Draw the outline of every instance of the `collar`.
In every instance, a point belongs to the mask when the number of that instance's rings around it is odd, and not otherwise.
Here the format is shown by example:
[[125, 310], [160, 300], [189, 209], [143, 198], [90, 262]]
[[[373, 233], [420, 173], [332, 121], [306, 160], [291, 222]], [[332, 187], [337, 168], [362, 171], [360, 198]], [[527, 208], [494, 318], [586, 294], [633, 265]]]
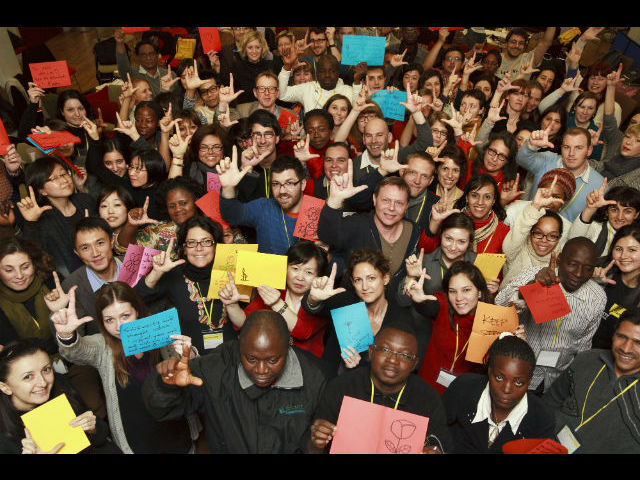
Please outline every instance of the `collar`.
[[[524, 418], [528, 411], [528, 407], [527, 394], [525, 394], [518, 404], [513, 408], [509, 414], [498, 426], [502, 430], [508, 421], [514, 435], [516, 435], [520, 424]], [[490, 426], [496, 426], [496, 425], [491, 418], [491, 401], [489, 389], [489, 382], [487, 382], [478, 402], [475, 416], [471, 423], [478, 423], [487, 420]]]
[[156, 74], [154, 75], [150, 74], [145, 68], [140, 65], [139, 68], [139, 73], [146, 75], [152, 78], [160, 78], [160, 71], [159, 66], [156, 70]]
[[371, 163], [368, 152], [365, 148], [361, 156], [361, 164], [360, 169], [364, 169], [370, 166], [375, 169], [379, 169], [379, 165], [374, 165], [376, 164]]
[[[588, 183], [591, 169], [587, 161], [587, 168], [580, 175], [576, 177], [576, 179], [581, 178], [583, 182], [584, 183]], [[559, 156], [557, 164], [558, 169], [559, 168], [566, 168], [564, 165], [562, 157], [563, 156]]]
[[[303, 385], [303, 377], [300, 363], [294, 350], [290, 347], [289, 347], [284, 368], [276, 382], [268, 388], [275, 388], [286, 389], [301, 388]], [[244, 390], [255, 385], [244, 369], [241, 362], [238, 364], [238, 377], [241, 388]]]
[[611, 350], [602, 350], [599, 356], [600, 358], [607, 367], [610, 374], [610, 378], [613, 378], [614, 383], [624, 378], [628, 381], [625, 383], [629, 383], [636, 379], [640, 379], [640, 372], [630, 375], [623, 375], [618, 378], [614, 367], [615, 359], [613, 355]]
[[[576, 290], [572, 292], [568, 292], [564, 287], [561, 282], [559, 284], [563, 293], [565, 297], [572, 296], [576, 298], [581, 301], [589, 303], [591, 300], [591, 291], [585, 287], [591, 283], [597, 286], [600, 286], [596, 282], [591, 279], [589, 279], [582, 285]], [[556, 269], [556, 273], [558, 276], [558, 269]]]
[[95, 292], [101, 287], [105, 284], [111, 282], [116, 281], [119, 275], [122, 263], [119, 259], [114, 256], [114, 259], [116, 263], [116, 271], [113, 279], [109, 281], [106, 281], [100, 278], [92, 269], [87, 266], [85, 266], [87, 277], [89, 281], [92, 291]]

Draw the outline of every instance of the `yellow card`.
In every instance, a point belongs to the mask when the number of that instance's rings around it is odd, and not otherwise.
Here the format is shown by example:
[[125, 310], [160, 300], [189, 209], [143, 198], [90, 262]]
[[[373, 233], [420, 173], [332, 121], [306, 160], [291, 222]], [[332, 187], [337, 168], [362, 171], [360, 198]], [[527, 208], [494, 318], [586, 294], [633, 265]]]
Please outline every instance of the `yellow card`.
[[482, 253], [478, 253], [474, 264], [482, 273], [486, 281], [489, 280], [497, 279], [500, 272], [506, 260], [505, 254]]
[[239, 285], [244, 285], [259, 286], [264, 284], [281, 290], [286, 288], [287, 256], [244, 251], [239, 251], [237, 256], [235, 282]]
[[176, 48], [177, 51], [173, 59], [180, 60], [186, 58], [193, 58], [195, 50], [196, 44], [196, 39], [184, 38], [178, 38]]
[[[219, 299], [218, 293], [220, 289], [224, 288], [228, 282], [228, 278], [225, 272], [230, 271], [235, 280], [236, 262], [238, 251], [243, 250], [257, 252], [258, 244], [217, 244], [207, 297], [209, 299]], [[251, 296], [251, 287], [237, 285], [239, 294]]]
[[25, 426], [29, 431], [33, 439], [40, 449], [44, 451], [49, 451], [63, 441], [65, 445], [58, 453], [64, 454], [75, 454], [90, 446], [90, 442], [81, 427], [70, 427], [69, 422], [77, 417], [64, 393], [57, 397], [30, 411], [21, 416]]

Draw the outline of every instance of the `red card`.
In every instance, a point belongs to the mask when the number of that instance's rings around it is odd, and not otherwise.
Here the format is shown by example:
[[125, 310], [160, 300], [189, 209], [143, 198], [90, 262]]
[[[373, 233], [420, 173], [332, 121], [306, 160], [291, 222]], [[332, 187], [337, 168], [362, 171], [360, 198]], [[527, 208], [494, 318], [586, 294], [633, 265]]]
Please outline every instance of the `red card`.
[[283, 109], [278, 119], [278, 122], [281, 128], [284, 129], [288, 127], [289, 123], [293, 124], [298, 122], [298, 116], [295, 114]]
[[227, 229], [230, 225], [223, 220], [220, 211], [220, 204], [219, 206], [220, 198], [219, 193], [215, 190], [211, 190], [195, 202], [196, 206], [198, 206], [206, 216], [221, 224], [223, 229]]
[[[447, 27], [449, 31], [462, 30], [466, 27]], [[429, 30], [436, 31], [437, 31], [444, 27], [429, 27], [428, 26]]]
[[319, 217], [325, 201], [321, 199], [312, 196], [304, 195], [294, 231], [293, 235], [299, 238], [302, 238], [313, 241], [317, 240], [317, 232]]
[[45, 133], [38, 133], [29, 135], [28, 137], [40, 146], [44, 151], [62, 145], [70, 143], [79, 144], [82, 140], [64, 129], [63, 131], [54, 131], [49, 134]]
[[66, 60], [62, 60], [61, 61], [34, 63], [30, 63], [29, 67], [33, 78], [33, 82], [37, 84], [37, 86], [43, 89], [58, 87], [68, 86], [72, 85], [69, 73], [69, 69]]
[[128, 34], [139, 32], [142, 32], [151, 30], [151, 27], [121, 27], [123, 33]]
[[206, 55], [209, 51], [214, 51], [216, 52], [221, 50], [221, 44], [219, 32], [217, 27], [198, 27], [203, 51]]
[[508, 454], [567, 454], [568, 452], [567, 448], [555, 441], [550, 439], [524, 438], [505, 443], [502, 448], [503, 453]]
[[8, 152], [8, 147], [9, 147], [11, 143], [10, 141], [4, 125], [1, 119], [0, 120], [0, 155], [6, 155]]
[[521, 294], [528, 306], [533, 318], [536, 323], [543, 323], [549, 321], [554, 320], [571, 313], [571, 309], [559, 284], [554, 284], [549, 287], [544, 286], [538, 282], [519, 287]]

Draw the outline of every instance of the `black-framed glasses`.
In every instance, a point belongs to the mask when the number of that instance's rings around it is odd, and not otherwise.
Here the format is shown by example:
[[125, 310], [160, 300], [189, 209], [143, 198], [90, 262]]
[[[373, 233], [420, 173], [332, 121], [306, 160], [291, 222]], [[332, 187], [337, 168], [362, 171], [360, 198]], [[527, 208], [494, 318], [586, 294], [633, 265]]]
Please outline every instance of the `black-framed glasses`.
[[540, 240], [544, 238], [551, 242], [557, 242], [560, 238], [560, 236], [556, 234], [551, 233], [549, 234], [544, 234], [541, 232], [536, 230], [531, 232], [532, 237], [538, 240]]
[[220, 87], [217, 84], [206, 89], [200, 89], [198, 90], [201, 96], [205, 96], [215, 92], [219, 90]]
[[200, 145], [199, 150], [201, 152], [221, 152], [223, 148], [221, 144], [217, 144], [215, 145]]
[[394, 351], [385, 347], [378, 346], [374, 344], [373, 347], [375, 351], [379, 352], [386, 357], [390, 358], [394, 355], [400, 360], [407, 362], [413, 361], [417, 359], [417, 355], [411, 355]]
[[206, 239], [197, 240], [193, 240], [193, 239], [185, 241], [184, 244], [185, 247], [190, 249], [195, 248], [199, 245], [202, 247], [210, 247], [214, 245], [215, 245], [215, 241], [211, 238], [204, 238]]
[[487, 150], [488, 154], [493, 157], [497, 157], [500, 161], [505, 162], [507, 162], [508, 158], [507, 156], [490, 147]]
[[272, 190], [278, 190], [282, 188], [284, 188], [288, 190], [291, 190], [301, 182], [303, 180], [300, 180], [296, 181], [288, 181], [284, 183], [274, 182], [271, 183], [271, 186]]

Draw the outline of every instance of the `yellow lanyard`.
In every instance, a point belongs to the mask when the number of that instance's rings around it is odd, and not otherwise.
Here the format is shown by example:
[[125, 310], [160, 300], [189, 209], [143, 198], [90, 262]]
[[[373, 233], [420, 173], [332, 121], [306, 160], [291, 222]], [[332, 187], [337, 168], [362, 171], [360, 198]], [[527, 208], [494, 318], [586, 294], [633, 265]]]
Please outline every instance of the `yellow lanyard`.
[[416, 218], [415, 222], [416, 224], [419, 220], [421, 216], [422, 211], [426, 200], [426, 193], [425, 191], [425, 195], [422, 202], [420, 209]]
[[484, 248], [482, 253], [485, 253], [491, 241], [493, 236], [495, 233], [495, 231], [494, 231], [489, 238], [489, 239]]
[[[450, 207], [448, 208], [452, 209], [457, 199], [455, 197], [455, 188], [457, 188], [458, 187], [454, 187], [454, 198], [452, 202]], [[442, 198], [440, 194], [438, 193], [439, 187], [439, 183], [436, 187], [436, 195]]]
[[281, 208], [283, 223], [287, 240], [289, 248], [290, 247], [291, 247], [289, 238], [288, 234], [288, 230], [287, 228], [283, 209]]
[[203, 307], [208, 321], [207, 320], [207, 325], [212, 326], [213, 300], [211, 300], [211, 304], [209, 310], [207, 310], [206, 304], [206, 300], [202, 295], [200, 291], [199, 286], [197, 282], [194, 282], [199, 296], [199, 299], [202, 300]]
[[458, 326], [456, 323], [456, 347], [452, 364], [449, 371], [453, 372], [455, 364], [459, 358], [464, 352], [469, 342], [470, 338], [467, 341], [463, 347], [460, 353], [458, 354], [459, 341], [458, 330]]
[[[568, 204], [563, 207], [560, 211], [561, 212], [562, 212], [568, 208], [578, 195], [584, 186], [585, 184], [584, 179], [583, 182], [579, 189], [576, 191], [574, 195], [571, 199]], [[590, 167], [589, 166], [587, 170], [589, 170]]]
[[615, 400], [636, 384], [638, 382], [638, 378], [634, 381], [623, 390], [615, 396], [604, 405], [586, 420], [584, 420], [584, 412], [590, 391], [600, 374], [605, 369], [606, 365], [603, 365], [589, 387], [585, 399], [582, 409], [581, 417], [581, 421], [579, 425], [575, 428], [576, 431], [591, 420]]
[[[406, 382], [405, 384], [402, 388], [397, 398], [396, 402], [393, 409], [397, 409], [400, 399], [403, 393], [406, 386]], [[370, 379], [371, 383], [371, 396], [370, 403], [373, 403], [374, 393], [374, 385], [372, 379]]]
[[265, 192], [266, 198], [270, 198], [269, 195], [268, 178], [268, 174], [267, 169], [264, 169], [265, 181]]
[[553, 340], [552, 345], [555, 345], [557, 338], [560, 326], [562, 321], [564, 317], [562, 317], [558, 319], [554, 336]]
[[36, 325], [39, 330], [40, 328], [40, 326], [38, 321], [33, 317], [32, 318], [32, 319]]

